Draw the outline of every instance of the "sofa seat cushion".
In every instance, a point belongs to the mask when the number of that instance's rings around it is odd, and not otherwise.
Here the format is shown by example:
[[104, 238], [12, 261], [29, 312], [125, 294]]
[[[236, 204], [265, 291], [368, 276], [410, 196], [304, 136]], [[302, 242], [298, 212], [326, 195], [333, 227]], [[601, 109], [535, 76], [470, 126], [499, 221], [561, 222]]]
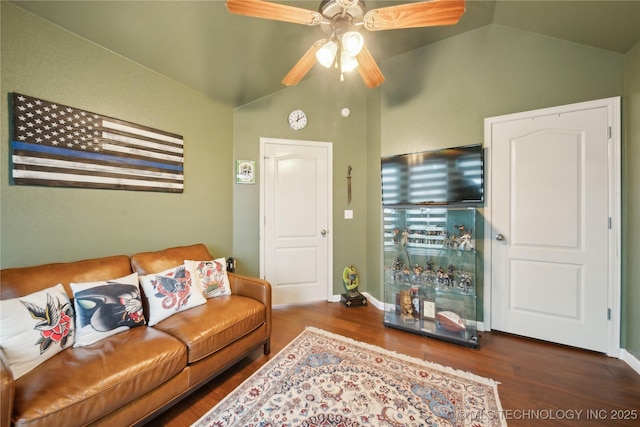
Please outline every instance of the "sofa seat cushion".
[[236, 295], [228, 295], [215, 298], [207, 299], [207, 303], [177, 314], [157, 324], [156, 328], [163, 330], [181, 340], [188, 347], [188, 363], [194, 363], [212, 354], [253, 331], [266, 322], [266, 310], [265, 305], [254, 299]]
[[[66, 349], [37, 367], [16, 381], [14, 420], [16, 426], [77, 425], [84, 425], [124, 406], [182, 371], [186, 365], [187, 355], [185, 345], [172, 336], [150, 327], [142, 326], [104, 339], [89, 346]], [[185, 390], [175, 390], [177, 395]]]

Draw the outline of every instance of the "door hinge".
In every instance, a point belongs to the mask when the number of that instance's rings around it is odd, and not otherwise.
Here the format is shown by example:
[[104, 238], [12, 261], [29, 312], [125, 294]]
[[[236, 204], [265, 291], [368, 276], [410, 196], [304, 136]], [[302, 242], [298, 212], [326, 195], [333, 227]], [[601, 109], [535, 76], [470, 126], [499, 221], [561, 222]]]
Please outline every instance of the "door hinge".
[[611, 320], [611, 310], [609, 307], [607, 310], [607, 319], [610, 320]]
[[609, 126], [607, 131], [608, 137], [608, 139], [611, 139], [612, 137], [612, 127]]
[[612, 218], [610, 217], [608, 217], [608, 228], [611, 229], [612, 229]]

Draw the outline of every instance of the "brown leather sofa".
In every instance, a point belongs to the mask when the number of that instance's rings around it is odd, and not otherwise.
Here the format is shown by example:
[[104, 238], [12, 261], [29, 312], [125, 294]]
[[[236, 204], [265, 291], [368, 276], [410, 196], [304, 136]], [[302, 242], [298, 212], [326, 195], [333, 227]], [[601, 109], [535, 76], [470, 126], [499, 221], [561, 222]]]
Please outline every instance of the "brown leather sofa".
[[[271, 315], [271, 287], [267, 281], [229, 273], [232, 295], [207, 299], [205, 304], [175, 314], [152, 327], [144, 326], [133, 328], [85, 347], [68, 347], [15, 381], [4, 355], [1, 351], [0, 417], [2, 426], [72, 426], [95, 425], [122, 426], [142, 424], [207, 382], [260, 346], [264, 346], [264, 354], [270, 353]], [[186, 260], [213, 260], [203, 243], [128, 256], [122, 255], [65, 263], [5, 269], [0, 272], [0, 298], [5, 299], [20, 297], [62, 283], [68, 294], [72, 295], [69, 283], [109, 280], [137, 272], [141, 275], [160, 272], [180, 265]]]

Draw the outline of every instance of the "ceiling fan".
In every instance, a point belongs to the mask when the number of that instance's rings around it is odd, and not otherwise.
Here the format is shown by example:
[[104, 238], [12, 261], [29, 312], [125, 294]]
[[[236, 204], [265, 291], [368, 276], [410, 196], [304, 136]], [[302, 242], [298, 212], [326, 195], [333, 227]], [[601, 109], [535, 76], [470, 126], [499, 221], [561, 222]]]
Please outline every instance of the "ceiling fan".
[[363, 38], [359, 31], [362, 28], [372, 31], [421, 27], [452, 25], [457, 23], [465, 11], [465, 0], [434, 0], [389, 6], [366, 11], [364, 0], [323, 0], [320, 4], [318, 12], [310, 10], [263, 0], [227, 0], [226, 4], [230, 13], [312, 26], [320, 26], [328, 37], [315, 42], [294, 66], [281, 82], [285, 85], [290, 86], [296, 85], [310, 70], [317, 62], [326, 67], [338, 68], [342, 81], [344, 72], [350, 71], [356, 68], [367, 86], [371, 88], [376, 87], [384, 82], [384, 77], [372, 55], [365, 45]]

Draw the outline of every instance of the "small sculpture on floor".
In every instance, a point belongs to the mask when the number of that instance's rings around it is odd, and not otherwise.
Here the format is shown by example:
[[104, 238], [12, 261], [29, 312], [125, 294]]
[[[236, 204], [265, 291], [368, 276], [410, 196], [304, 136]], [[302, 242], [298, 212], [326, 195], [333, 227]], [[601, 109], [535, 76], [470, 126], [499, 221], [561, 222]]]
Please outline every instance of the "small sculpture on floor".
[[348, 307], [354, 307], [368, 304], [365, 296], [358, 291], [359, 281], [359, 277], [357, 269], [353, 265], [349, 264], [343, 271], [343, 283], [347, 293], [341, 294], [341, 302]]
[[358, 294], [358, 290], [359, 280], [358, 273], [356, 269], [353, 265], [348, 265], [343, 271], [343, 279], [344, 285], [347, 291], [350, 296], [354, 296]]

